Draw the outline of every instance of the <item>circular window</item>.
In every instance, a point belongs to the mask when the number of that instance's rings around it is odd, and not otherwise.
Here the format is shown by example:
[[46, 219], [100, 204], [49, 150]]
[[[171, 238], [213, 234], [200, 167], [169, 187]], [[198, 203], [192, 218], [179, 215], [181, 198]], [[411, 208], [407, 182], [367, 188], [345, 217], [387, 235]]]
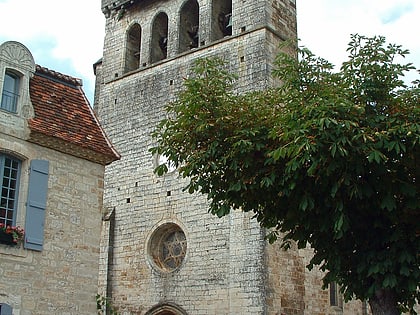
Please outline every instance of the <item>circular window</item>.
[[187, 248], [187, 243], [185, 234], [179, 226], [173, 223], [166, 223], [157, 228], [153, 233], [150, 239], [149, 246], [149, 252], [155, 265], [160, 269], [164, 271], [172, 271], [180, 267], [184, 259]]

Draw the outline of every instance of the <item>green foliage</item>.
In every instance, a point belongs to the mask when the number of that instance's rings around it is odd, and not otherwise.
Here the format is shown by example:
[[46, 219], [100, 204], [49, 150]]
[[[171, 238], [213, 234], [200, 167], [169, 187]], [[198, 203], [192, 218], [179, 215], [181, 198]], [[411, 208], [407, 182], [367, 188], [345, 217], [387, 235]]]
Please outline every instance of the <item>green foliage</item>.
[[113, 315], [120, 315], [112, 305], [108, 298], [103, 296], [99, 294], [96, 295], [97, 314], [100, 315], [106, 314]]
[[[315, 56], [307, 49], [288, 43], [284, 50], [295, 50], [295, 53], [279, 53], [274, 74], [283, 83], [279, 88], [239, 95], [233, 93], [235, 77], [223, 69], [223, 62], [217, 59], [197, 60], [194, 77], [187, 79], [177, 101], [167, 106], [169, 118], [163, 120], [153, 134], [159, 144], [151, 152], [166, 155], [179, 169], [180, 174], [190, 180], [187, 189], [190, 193], [200, 192], [209, 196], [210, 212], [219, 216], [227, 215], [231, 209], [253, 211], [261, 225], [272, 230], [268, 237], [271, 243], [281, 234], [284, 248], [293, 240], [302, 248], [309, 244], [314, 250], [314, 255], [308, 267], [312, 268], [316, 265], [327, 272], [324, 281], [325, 285], [333, 281], [341, 285], [345, 298], [375, 299], [375, 293], [385, 289], [406, 309], [411, 309], [420, 296], [420, 242], [419, 197], [420, 85], [418, 81], [408, 88], [401, 79], [406, 71], [413, 69], [411, 64], [398, 64], [394, 60], [409, 53], [397, 45], [387, 45], [383, 37], [368, 38], [354, 34], [348, 46], [349, 60], [344, 62], [339, 72], [334, 72], [332, 63]], [[157, 173], [164, 174], [164, 167], [158, 167]]]

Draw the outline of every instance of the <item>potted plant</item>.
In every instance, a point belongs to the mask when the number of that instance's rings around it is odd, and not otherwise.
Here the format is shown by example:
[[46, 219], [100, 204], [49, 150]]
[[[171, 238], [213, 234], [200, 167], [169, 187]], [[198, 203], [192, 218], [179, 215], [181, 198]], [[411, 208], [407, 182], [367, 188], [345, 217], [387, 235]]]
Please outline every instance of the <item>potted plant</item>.
[[16, 245], [23, 241], [24, 237], [24, 229], [18, 226], [13, 226], [5, 225], [4, 223], [0, 223], [0, 243], [10, 245]]

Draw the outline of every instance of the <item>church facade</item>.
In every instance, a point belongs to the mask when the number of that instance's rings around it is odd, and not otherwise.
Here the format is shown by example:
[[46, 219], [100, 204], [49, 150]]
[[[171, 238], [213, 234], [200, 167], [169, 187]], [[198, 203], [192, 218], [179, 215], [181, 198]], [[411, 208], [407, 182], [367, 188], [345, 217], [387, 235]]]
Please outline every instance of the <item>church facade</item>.
[[272, 79], [273, 62], [282, 41], [297, 38], [296, 0], [102, 0], [102, 10], [106, 18], [106, 32], [102, 59], [95, 64], [97, 83], [94, 106], [101, 124], [122, 158], [106, 167], [104, 202], [106, 208], [101, 239], [99, 294], [108, 299], [114, 308], [123, 314], [273, 314], [305, 314], [310, 315], [333, 314], [367, 315], [367, 305], [359, 301], [344, 304], [336, 286], [322, 291], [322, 272], [315, 270], [310, 272], [305, 268], [311, 257], [311, 249], [282, 251], [278, 244], [270, 245], [264, 240], [265, 232], [251, 215], [236, 211], [221, 219], [208, 213], [206, 196], [188, 194], [182, 190], [188, 183], [173, 170], [161, 177], [153, 173], [154, 168], [165, 161], [164, 157], [151, 155], [149, 149], [155, 145], [150, 134], [165, 113], [164, 106], [176, 97], [197, 58], [216, 56], [223, 58], [231, 71], [237, 74], [236, 88], [239, 93], [269, 87], [276, 83]]

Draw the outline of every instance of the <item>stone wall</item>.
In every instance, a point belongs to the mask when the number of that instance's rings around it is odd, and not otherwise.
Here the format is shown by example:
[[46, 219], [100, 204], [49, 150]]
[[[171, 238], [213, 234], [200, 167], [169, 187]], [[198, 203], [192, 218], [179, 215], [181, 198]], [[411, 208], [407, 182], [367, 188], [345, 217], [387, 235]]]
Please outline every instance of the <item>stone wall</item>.
[[[190, 314], [240, 314], [248, 311], [254, 314], [265, 314], [264, 289], [265, 274], [261, 264], [264, 249], [263, 234], [255, 221], [240, 212], [221, 219], [208, 214], [206, 197], [192, 196], [181, 190], [186, 184], [175, 172], [160, 178], [152, 173], [157, 161], [148, 150], [154, 144], [149, 134], [164, 114], [163, 107], [167, 102], [175, 98], [175, 92], [181, 88], [184, 77], [189, 76], [193, 58], [189, 53], [107, 83], [102, 87], [101, 96], [97, 108], [101, 123], [121, 156], [121, 160], [107, 167], [106, 178], [105, 207], [115, 210], [115, 238], [113, 247], [112, 280], [112, 293], [108, 292], [116, 306], [130, 314], [142, 314], [155, 305], [171, 302], [181, 306]], [[229, 66], [242, 72], [237, 84], [238, 89], [250, 88], [249, 81], [255, 81], [253, 88], [264, 88], [268, 83], [268, 68], [264, 53], [261, 48], [267, 35], [264, 29], [251, 33], [247, 33], [238, 38], [234, 47], [228, 40], [213, 45], [210, 50], [204, 49], [193, 52], [195, 58], [217, 54], [237, 61]], [[149, 262], [147, 240], [154, 228], [166, 222], [175, 222], [182, 226], [187, 238], [188, 250], [182, 268], [170, 273], [163, 273], [155, 269]], [[101, 267], [107, 266], [106, 257], [102, 258]], [[103, 252], [107, 252], [107, 242], [104, 242]], [[107, 277], [104, 268], [100, 279]], [[102, 290], [105, 291], [105, 280], [102, 280]], [[106, 72], [105, 57], [102, 71]], [[104, 241], [110, 239], [105, 232]]]
[[[155, 145], [150, 134], [165, 113], [164, 105], [175, 99], [186, 77], [190, 76], [193, 63], [197, 58], [218, 56], [226, 60], [228, 68], [239, 76], [234, 86], [238, 93], [264, 88], [275, 84], [271, 74], [279, 43], [288, 38], [296, 38], [296, 10], [294, 1], [232, 1], [233, 24], [232, 35], [213, 41], [210, 30], [212, 26], [211, 0], [198, 0], [200, 10], [199, 47], [182, 53], [178, 52], [179, 11], [185, 1], [174, 0], [170, 1], [138, 1], [123, 12], [116, 10], [107, 16], [103, 62], [100, 69], [100, 97], [95, 100], [95, 107], [102, 125], [122, 158], [106, 168], [104, 204], [110, 215], [103, 225], [101, 252], [100, 293], [109, 297], [115, 307], [124, 314], [158, 314], [151, 311], [167, 306], [175, 307], [173, 314], [331, 314], [327, 291], [321, 290], [321, 272], [308, 273], [305, 267], [311, 254], [310, 250], [291, 250], [285, 253], [277, 245], [268, 245], [264, 239], [265, 232], [250, 215], [236, 211], [223, 218], [217, 218], [207, 213], [207, 199], [200, 195], [190, 195], [182, 190], [187, 182], [175, 172], [159, 177], [152, 173], [160, 158], [150, 154], [149, 149]], [[156, 248], [160, 245], [151, 241], [156, 231], [169, 224], [174, 224], [184, 231], [187, 244], [186, 255], [180, 266], [172, 271], [163, 270], [154, 263]], [[161, 11], [168, 15], [168, 35], [167, 58], [150, 64], [152, 21]], [[141, 37], [139, 69], [127, 72], [125, 66], [125, 45], [127, 33], [136, 22], [141, 27]]]
[[14, 315], [57, 314], [94, 314], [96, 310], [95, 296], [97, 292], [99, 249], [99, 242], [103, 189], [103, 178], [104, 166], [48, 149], [0, 133], [0, 151], [19, 156], [22, 160], [22, 165], [19, 192], [19, 202], [16, 225], [24, 227], [29, 162], [33, 159], [43, 159], [49, 161], [48, 195], [45, 222], [44, 249], [40, 252], [25, 249], [21, 246], [9, 246], [0, 244], [0, 302], [12, 306]]

